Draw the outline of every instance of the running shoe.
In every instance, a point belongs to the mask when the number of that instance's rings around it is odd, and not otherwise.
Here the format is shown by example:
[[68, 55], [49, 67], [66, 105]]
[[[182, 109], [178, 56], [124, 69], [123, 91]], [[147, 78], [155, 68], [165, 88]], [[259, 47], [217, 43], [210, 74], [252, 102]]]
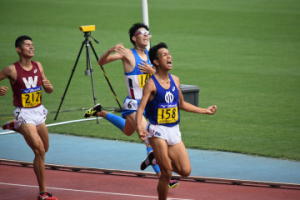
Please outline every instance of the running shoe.
[[86, 111], [84, 117], [87, 118], [93, 116], [97, 116], [97, 112], [103, 111], [102, 110], [102, 106], [100, 104], [96, 104], [95, 106]]
[[146, 159], [141, 163], [140, 168], [141, 170], [145, 170], [149, 165], [154, 165], [153, 162], [154, 158], [155, 159], [154, 155], [153, 150], [149, 152]]
[[15, 130], [14, 125], [14, 118], [13, 120], [7, 121], [2, 127], [3, 130], [9, 129], [10, 130]]
[[168, 184], [169, 189], [171, 189], [175, 188], [179, 186], [179, 182], [175, 180], [170, 180], [169, 185]]
[[53, 197], [51, 193], [43, 192], [45, 193], [39, 194], [38, 199], [39, 200], [58, 200], [58, 198], [54, 197]]

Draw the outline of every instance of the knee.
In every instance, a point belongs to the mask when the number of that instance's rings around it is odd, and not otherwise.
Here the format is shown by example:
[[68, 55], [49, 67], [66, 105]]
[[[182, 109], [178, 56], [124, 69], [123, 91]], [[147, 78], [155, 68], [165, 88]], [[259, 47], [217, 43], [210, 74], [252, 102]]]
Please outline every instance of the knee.
[[189, 176], [191, 172], [191, 168], [185, 169], [187, 168], [183, 168], [181, 172], [180, 170], [180, 174], [182, 177], [186, 177]]
[[45, 157], [45, 154], [48, 149], [49, 148], [45, 148], [43, 144], [40, 144], [36, 146], [33, 150], [35, 155], [39, 157], [43, 157], [41, 158]]
[[124, 129], [126, 128], [124, 127], [122, 131], [126, 136], [130, 136], [135, 132], [133, 131]]
[[172, 169], [170, 168], [166, 169], [161, 169], [161, 178], [164, 178], [170, 180], [172, 176]]
[[48, 145], [44, 147], [45, 153], [48, 151], [49, 147], [49, 145]]
[[134, 133], [128, 132], [124, 134], [129, 137], [130, 136]]
[[45, 154], [48, 150], [49, 148], [49, 143], [47, 142], [42, 142], [42, 145], [41, 143], [39, 148], [42, 148], [44, 151]]

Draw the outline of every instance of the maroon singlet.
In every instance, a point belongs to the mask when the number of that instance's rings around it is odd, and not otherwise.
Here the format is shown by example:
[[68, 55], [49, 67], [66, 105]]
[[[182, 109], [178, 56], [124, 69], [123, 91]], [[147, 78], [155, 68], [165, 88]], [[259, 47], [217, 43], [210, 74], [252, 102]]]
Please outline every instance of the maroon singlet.
[[17, 79], [14, 85], [11, 84], [13, 92], [13, 96], [14, 100], [13, 102], [14, 106], [20, 107], [24, 107], [28, 108], [37, 107], [41, 105], [42, 98], [41, 93], [42, 77], [38, 65], [35, 61], [31, 61], [32, 63], [32, 69], [29, 71], [24, 70], [20, 65], [18, 61], [13, 64], [15, 66], [17, 74]]

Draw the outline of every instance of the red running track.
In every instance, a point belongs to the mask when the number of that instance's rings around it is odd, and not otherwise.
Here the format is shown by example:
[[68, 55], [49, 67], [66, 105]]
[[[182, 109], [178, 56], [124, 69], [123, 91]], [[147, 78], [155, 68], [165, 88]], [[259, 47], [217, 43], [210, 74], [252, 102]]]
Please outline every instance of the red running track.
[[[140, 200], [157, 199], [156, 187], [158, 180], [157, 178], [141, 177], [126, 175], [109, 175], [102, 173], [82, 171], [76, 172], [69, 170], [56, 170], [46, 169], [46, 180], [48, 191], [61, 200], [85, 200], [89, 199], [96, 200]], [[180, 181], [180, 185], [178, 188], [169, 190], [168, 198], [176, 200], [185, 199], [220, 200], [232, 200], [236, 199], [251, 200], [281, 200], [285, 199], [292, 200], [300, 199], [300, 189], [275, 188], [263, 186], [250, 186], [190, 181]], [[0, 200], [15, 200], [19, 199], [26, 200], [30, 200], [37, 199], [38, 188], [36, 179], [32, 167], [27, 167], [12, 165], [0, 164]]]

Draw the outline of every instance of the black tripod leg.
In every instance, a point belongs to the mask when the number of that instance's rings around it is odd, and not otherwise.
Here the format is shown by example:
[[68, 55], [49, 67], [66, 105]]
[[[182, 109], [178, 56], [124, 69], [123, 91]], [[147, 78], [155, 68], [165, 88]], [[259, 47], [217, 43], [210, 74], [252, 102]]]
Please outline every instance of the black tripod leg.
[[[87, 66], [89, 66], [91, 78], [92, 88], [94, 101], [94, 105], [96, 105], [96, 101], [97, 99], [95, 93], [94, 81], [93, 76], [93, 71], [91, 61], [89, 48], [90, 44], [90, 41], [86, 41], [86, 48], [87, 62]], [[99, 125], [99, 120], [97, 116], [97, 122]]]
[[64, 93], [62, 99], [61, 97], [61, 101], [55, 117], [54, 120], [56, 120], [61, 107], [67, 91], [73, 75], [75, 71], [78, 61], [80, 57], [80, 55], [82, 51], [83, 47], [85, 43], [85, 40], [82, 44], [78, 55], [74, 66], [72, 70], [72, 72], [68, 82]]
[[[109, 79], [105, 76], [107, 82], [111, 90], [115, 96], [116, 96], [116, 95], [113, 89], [111, 84], [110, 83]], [[95, 51], [95, 50], [92, 45], [90, 41], [90, 45], [97, 60], [97, 63], [99, 59]], [[120, 110], [122, 110], [122, 107], [117, 99], [116, 100], [119, 106]], [[100, 65], [101, 69], [105, 72], [103, 67]]]

